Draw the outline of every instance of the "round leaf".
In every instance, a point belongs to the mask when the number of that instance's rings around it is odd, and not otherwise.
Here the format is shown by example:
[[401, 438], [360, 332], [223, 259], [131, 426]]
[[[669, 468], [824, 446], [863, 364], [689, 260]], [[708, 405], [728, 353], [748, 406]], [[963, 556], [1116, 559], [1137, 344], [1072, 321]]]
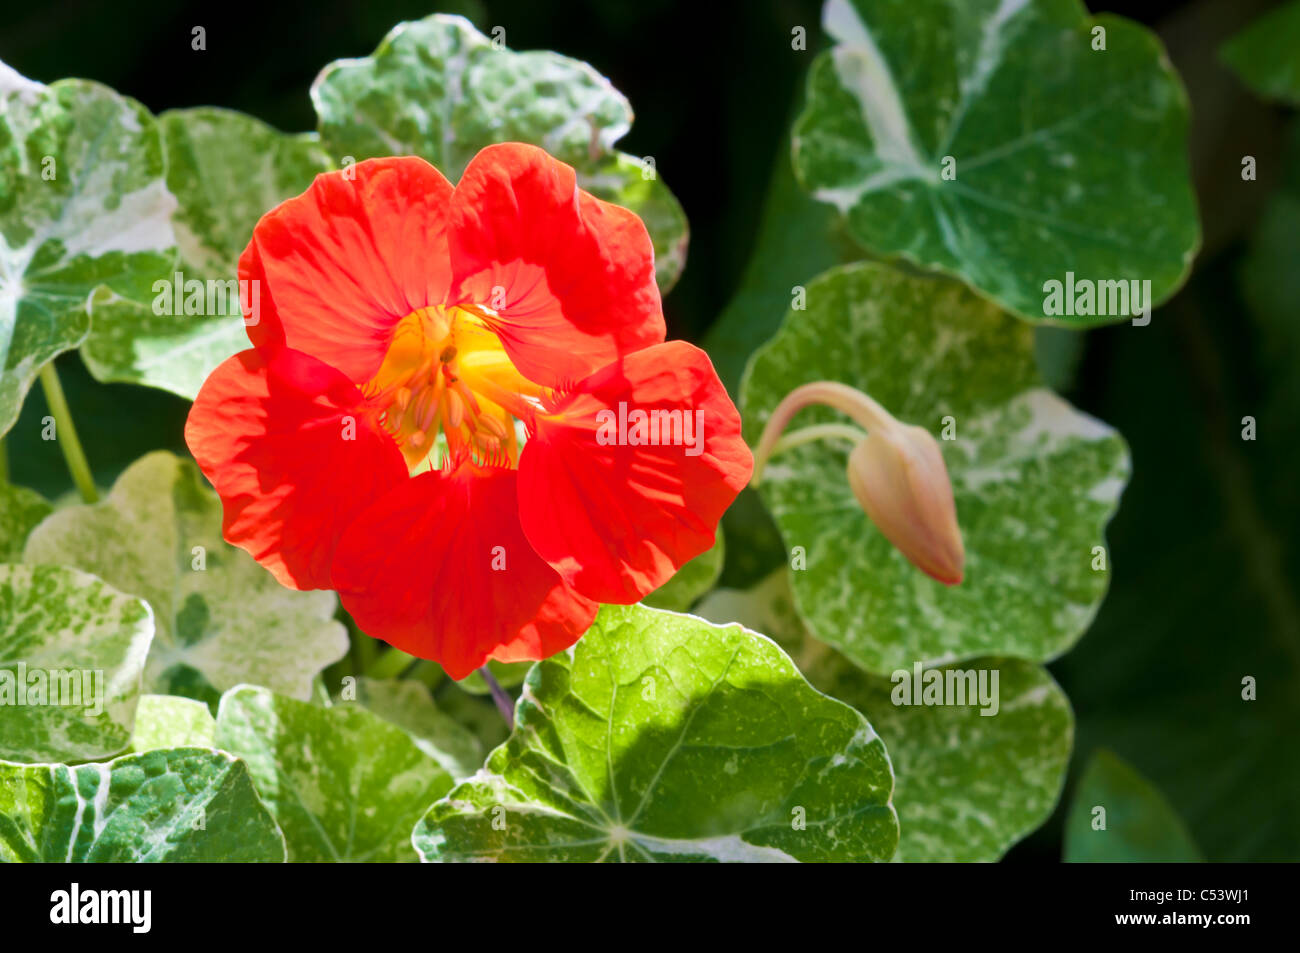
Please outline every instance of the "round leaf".
[[985, 296], [1025, 318], [1081, 326], [1124, 320], [1139, 309], [1103, 314], [1048, 314], [1044, 284], [1072, 273], [1087, 280], [1150, 280], [1151, 306], [1169, 297], [1184, 282], [1200, 238], [1188, 168], [1188, 99], [1157, 38], [1143, 27], [1113, 15], [1090, 18], [1079, 0], [827, 0], [822, 21], [837, 45], [817, 58], [810, 71], [806, 106], [794, 129], [796, 173], [816, 197], [841, 209], [854, 236], [873, 253], [901, 258], [960, 277]]
[[[917, 571], [870, 522], [848, 486], [845, 467], [851, 444], [841, 441], [804, 444], [772, 459], [759, 489], [799, 567], [791, 574], [797, 609], [816, 637], [839, 648], [856, 663], [876, 674], [986, 655], [1009, 655], [1043, 662], [1067, 650], [1089, 625], [1105, 592], [1110, 570], [1102, 535], [1130, 471], [1124, 440], [1104, 424], [1079, 412], [1041, 384], [1034, 366], [1032, 328], [1007, 316], [953, 281], [909, 274], [876, 263], [831, 270], [807, 286], [807, 310], [790, 312], [777, 336], [755, 354], [741, 389], [746, 435], [753, 446], [776, 404], [796, 386], [816, 380], [840, 381], [872, 396], [901, 421], [930, 429], [938, 439], [952, 483], [966, 554], [965, 580], [947, 587]], [[822, 407], [801, 413], [794, 426], [844, 419]]]
[[606, 606], [577, 646], [538, 664], [528, 676], [511, 737], [490, 755], [484, 772], [455, 788], [431, 809], [414, 831], [414, 843], [425, 860], [576, 861], [810, 861], [887, 860], [897, 844], [897, 819], [889, 800], [894, 782], [884, 747], [862, 715], [812, 689], [772, 641], [736, 626], [717, 628], [697, 618], [640, 607]]

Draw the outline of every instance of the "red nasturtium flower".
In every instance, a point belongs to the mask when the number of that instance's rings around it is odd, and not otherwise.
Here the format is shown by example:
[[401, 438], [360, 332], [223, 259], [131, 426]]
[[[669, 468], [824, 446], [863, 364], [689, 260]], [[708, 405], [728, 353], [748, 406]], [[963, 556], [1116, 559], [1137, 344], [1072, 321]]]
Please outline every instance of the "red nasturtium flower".
[[[638, 216], [577, 189], [574, 170], [535, 147], [506, 143], [480, 151], [454, 189], [435, 167], [416, 157], [373, 159], [327, 175], [261, 218], [239, 263], [240, 280], [259, 283], [259, 312], [245, 318], [253, 347], [228, 359], [207, 378], [186, 423], [186, 443], [224, 501], [224, 537], [252, 554], [288, 588], [335, 588], [363, 630], [417, 656], [437, 660], [457, 679], [491, 659], [513, 661], [542, 659], [573, 644], [591, 624], [599, 602], [635, 603], [713, 543], [718, 519], [750, 477], [752, 458], [740, 435], [739, 416], [704, 352], [684, 342], [667, 342], [649, 237]], [[445, 435], [446, 456], [431, 455], [438, 433]]]

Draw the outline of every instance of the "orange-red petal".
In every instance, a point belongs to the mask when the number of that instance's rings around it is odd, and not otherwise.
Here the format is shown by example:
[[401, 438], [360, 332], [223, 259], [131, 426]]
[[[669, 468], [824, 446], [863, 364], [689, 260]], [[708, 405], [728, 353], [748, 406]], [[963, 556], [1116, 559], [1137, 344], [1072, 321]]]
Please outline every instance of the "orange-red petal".
[[442, 305], [451, 281], [447, 247], [447, 216], [453, 188], [438, 170], [421, 158], [408, 156], [366, 160], [344, 170], [318, 175], [306, 192], [279, 205], [260, 220], [238, 266], [241, 281], [259, 283], [245, 298], [259, 304], [247, 330], [254, 345], [264, 349], [284, 343], [336, 367], [359, 386], [369, 379], [381, 365], [395, 324], [421, 307]]
[[515, 471], [464, 462], [454, 470], [424, 472], [393, 491], [364, 512], [345, 533], [335, 558], [333, 580], [345, 606], [364, 632], [411, 654], [439, 662], [453, 679], [462, 679], [491, 658], [510, 661], [543, 659], [576, 643], [594, 619], [597, 606], [565, 585], [557, 573], [533, 552], [519, 525]]
[[[522, 527], [532, 547], [580, 593], [600, 602], [632, 604], [665, 582], [682, 564], [712, 546], [719, 518], [751, 477], [752, 457], [740, 434], [740, 417], [705, 353], [687, 342], [674, 341], [630, 354], [587, 379], [557, 403], [552, 413], [538, 416], [536, 431], [524, 448], [518, 472]], [[620, 403], [628, 416], [627, 437], [637, 439], [634, 411], [659, 412], [659, 439], [681, 438], [678, 444], [640, 445], [618, 442]], [[692, 425], [664, 431], [664, 415], [675, 412]]]
[[498, 335], [514, 364], [526, 378], [547, 387], [565, 386], [626, 354], [664, 340], [665, 326], [655, 274], [653, 248], [644, 224], [633, 212], [599, 200], [577, 187], [574, 169], [533, 146], [511, 143], [486, 147], [472, 160], [454, 191], [450, 216], [450, 249], [456, 302], [490, 307], [489, 325]]
[[330, 588], [330, 569], [335, 545], [353, 516], [409, 478], [401, 452], [365, 411], [359, 390], [336, 370], [306, 354], [285, 348], [270, 355], [251, 349], [228, 358], [206, 380], [191, 409], [184, 437], [201, 469], [215, 487], [224, 504], [223, 532], [227, 541], [248, 551], [286, 586], [297, 589]]

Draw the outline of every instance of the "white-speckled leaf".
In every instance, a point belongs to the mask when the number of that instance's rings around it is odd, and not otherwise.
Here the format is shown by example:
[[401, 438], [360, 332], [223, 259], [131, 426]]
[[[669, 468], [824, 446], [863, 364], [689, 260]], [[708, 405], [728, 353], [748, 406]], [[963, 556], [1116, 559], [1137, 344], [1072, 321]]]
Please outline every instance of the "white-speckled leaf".
[[644, 219], [655, 246], [657, 279], [666, 294], [683, 267], [688, 234], [685, 215], [659, 175], [636, 158], [619, 153], [612, 147], [630, 128], [633, 113], [627, 99], [590, 65], [548, 51], [517, 52], [497, 47], [462, 17], [437, 14], [395, 27], [371, 56], [335, 61], [324, 69], [311, 88], [322, 141], [340, 165], [348, 156], [357, 161], [376, 156], [414, 154], [427, 159], [454, 183], [479, 149], [497, 142], [516, 141], [537, 145], [576, 168], [580, 186], [603, 199], [630, 208]]
[[223, 695], [217, 717], [217, 745], [247, 761], [255, 785], [285, 833], [290, 861], [414, 861], [409, 832], [431, 802], [448, 792], [453, 778], [403, 730], [355, 704], [326, 707], [285, 698], [259, 688], [240, 686]]
[[[222, 360], [249, 346], [240, 307], [236, 265], [258, 219], [285, 199], [305, 191], [316, 175], [332, 167], [328, 156], [311, 135], [286, 135], [242, 113], [212, 108], [167, 111], [158, 117], [166, 155], [166, 185], [179, 203], [171, 219], [180, 253], [175, 271], [166, 274], [143, 301], [121, 304], [115, 321], [96, 321], [81, 350], [88, 367], [99, 380], [132, 382], [160, 388], [193, 399], [205, 378]], [[187, 282], [202, 282], [202, 293]], [[253, 289], [247, 290], [246, 299], [253, 301]]]
[[871, 720], [888, 747], [896, 778], [895, 800], [901, 831], [895, 862], [992, 862], [1047, 819], [1057, 802], [1069, 765], [1074, 721], [1067, 698], [1048, 673], [1037, 665], [1014, 659], [982, 657], [959, 666], [967, 671], [987, 672], [985, 686], [992, 688], [992, 672], [998, 672], [996, 714], [982, 716], [980, 709], [993, 710], [991, 705], [899, 706], [891, 698], [897, 683], [862, 671], [836, 651], [809, 637], [793, 608], [786, 570], [780, 570], [749, 591], [717, 590], [702, 601], [696, 612], [718, 623], [736, 621], [772, 633], [816, 688], [857, 708]]
[[131, 749], [138, 752], [177, 747], [215, 747], [215, 721], [207, 704], [197, 700], [178, 696], [146, 694], [140, 697], [131, 744]]
[[0, 861], [128, 863], [155, 862], [284, 862], [285, 841], [254, 789], [245, 765], [225, 752], [193, 747], [182, 747], [124, 756], [106, 763], [17, 765], [0, 761]]
[[5, 483], [0, 479], [0, 562], [14, 562], [19, 561], [27, 537], [32, 529], [53, 510], [53, 506], [36, 492], [26, 488]]
[[[475, 773], [482, 765], [485, 752], [477, 737], [440, 709], [434, 702], [426, 686], [415, 680], [381, 680], [363, 677], [355, 680], [356, 703], [409, 733], [418, 746], [454, 778], [460, 779]], [[350, 702], [336, 699], [335, 705], [344, 706]]]
[[147, 655], [155, 625], [148, 606], [88, 574], [61, 566], [0, 565], [0, 758], [25, 762], [90, 760], [123, 751], [129, 743]]
[[[1155, 304], [1167, 298], [1184, 282], [1199, 242], [1199, 226], [1188, 168], [1188, 99], [1156, 35], [1133, 22], [1108, 14], [1091, 19], [1080, 0], [828, 0], [822, 17], [835, 46], [818, 57], [810, 70], [806, 107], [794, 130], [796, 172], [813, 195], [840, 208], [856, 238], [873, 253], [899, 257], [961, 277], [985, 296], [1028, 319], [1083, 326], [1127, 319], [1128, 314], [1048, 316], [1043, 283], [1066, 278], [1067, 270], [1089, 280], [1149, 279]], [[1094, 26], [1104, 29], [1105, 50], [1094, 49]]]
[[156, 693], [186, 695], [214, 704], [223, 689], [251, 681], [304, 700], [310, 696], [312, 677], [347, 653], [346, 629], [333, 618], [338, 598], [332, 592], [287, 590], [246, 553], [223, 542], [221, 501], [207, 488], [194, 464], [161, 450], [140, 458], [123, 473], [106, 499], [98, 504], [69, 507], [46, 519], [28, 538], [24, 561], [70, 565], [95, 573], [120, 589], [145, 599], [154, 608], [158, 630], [146, 672], [146, 686]]
[[675, 611], [686, 611], [717, 582], [722, 570], [725, 557], [725, 541], [723, 531], [719, 525], [714, 545], [698, 556], [684, 564], [667, 582], [642, 600], [647, 606]]
[[862, 715], [812, 689], [773, 641], [736, 626], [718, 628], [694, 617], [636, 606], [605, 606], [584, 638], [573, 648], [538, 664], [527, 679], [511, 737], [490, 755], [484, 773], [461, 784], [431, 808], [412, 836], [424, 860], [573, 861], [861, 861], [889, 859], [898, 841], [897, 818], [889, 801], [894, 782], [885, 748]]
[[[799, 446], [771, 460], [759, 489], [791, 552], [802, 546], [806, 568], [791, 573], [797, 608], [813, 633], [871, 672], [887, 675], [918, 660], [928, 665], [987, 655], [1009, 655], [1043, 662], [1067, 650], [1088, 627], [1106, 590], [1111, 560], [1095, 553], [1128, 477], [1128, 449], [1116, 431], [1077, 410], [1042, 385], [1034, 364], [1033, 331], [949, 279], [908, 274], [881, 264], [862, 264], [828, 271], [807, 286], [807, 310], [790, 312], [777, 335], [754, 355], [741, 388], [746, 437], [754, 445], [777, 402], [796, 386], [815, 380], [840, 381], [872, 396], [904, 423], [923, 426], [940, 438], [949, 417], [957, 439], [938, 441], [950, 474], [966, 552], [965, 580], [948, 588], [914, 568], [869, 521], [845, 479], [849, 442], [823, 441]], [[845, 419], [822, 407], [801, 412], [791, 427]]]
[[1220, 57], [1240, 78], [1245, 84], [1262, 97], [1279, 100], [1294, 105], [1300, 105], [1300, 0], [1292, 0], [1266, 12], [1226, 42], [1220, 50]]
[[175, 254], [170, 215], [176, 203], [164, 185], [161, 137], [154, 119], [142, 105], [94, 82], [66, 79], [47, 86], [27, 80], [0, 63], [0, 436], [11, 427], [40, 368], [61, 352], [75, 348], [91, 329], [90, 296], [99, 288], [103, 293], [94, 309], [94, 321], [111, 323], [121, 311], [115, 300], [145, 301], [154, 278], [167, 272]]

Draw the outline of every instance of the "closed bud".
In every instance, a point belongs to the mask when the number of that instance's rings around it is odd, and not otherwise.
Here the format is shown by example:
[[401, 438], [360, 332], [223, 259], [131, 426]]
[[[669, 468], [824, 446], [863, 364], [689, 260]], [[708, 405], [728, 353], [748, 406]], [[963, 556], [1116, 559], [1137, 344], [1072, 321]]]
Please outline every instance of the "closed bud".
[[[903, 424], [870, 396], [838, 382], [818, 381], [796, 387], [773, 410], [756, 449], [753, 484], [759, 483], [768, 458], [814, 439], [849, 439], [855, 443], [847, 464], [848, 483], [859, 504], [883, 535], [919, 569], [945, 585], [956, 585], [963, 580], [965, 555], [950, 479], [936, 439], [924, 428]], [[801, 409], [816, 404], [831, 407], [852, 419], [858, 427], [835, 423], [814, 425], [784, 436], [784, 429]]]
[[964, 566], [964, 548], [958, 523], [951, 484], [937, 441], [924, 428], [896, 423], [892, 426], [876, 426], [851, 452], [847, 467], [848, 483], [858, 502], [883, 535], [919, 569], [947, 586], [962, 582]]

